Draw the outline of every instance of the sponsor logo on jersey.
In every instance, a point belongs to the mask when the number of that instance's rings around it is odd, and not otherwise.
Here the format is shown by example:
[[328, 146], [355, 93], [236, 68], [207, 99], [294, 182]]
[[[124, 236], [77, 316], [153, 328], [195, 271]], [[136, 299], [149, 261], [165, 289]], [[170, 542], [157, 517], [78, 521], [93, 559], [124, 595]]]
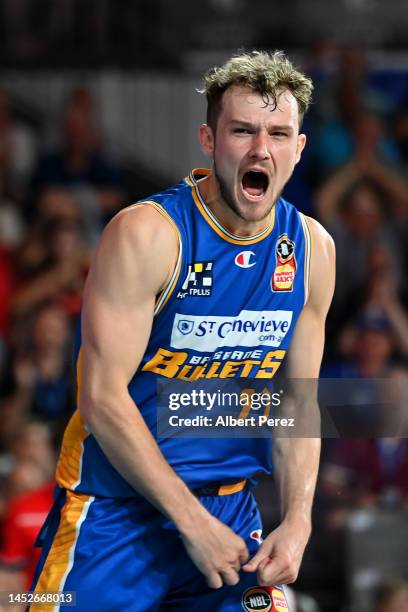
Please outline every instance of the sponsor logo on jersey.
[[175, 314], [171, 337], [171, 347], [178, 349], [193, 349], [200, 352], [212, 352], [223, 346], [239, 347], [243, 346], [248, 347], [266, 346], [279, 347], [291, 327], [293, 312], [288, 310], [262, 311], [243, 310], [236, 316], [211, 316]]
[[274, 587], [273, 586], [271, 596], [272, 594], [272, 599], [274, 607], [274, 610], [276, 610], [276, 612], [288, 612], [289, 610], [284, 592], [280, 588]]
[[248, 589], [243, 593], [242, 600], [242, 605], [243, 609], [247, 612], [267, 612], [271, 611], [272, 607], [272, 598], [269, 592], [267, 587], [253, 587]]
[[279, 238], [276, 244], [275, 252], [276, 258], [276, 265], [271, 280], [271, 289], [275, 292], [289, 292], [293, 291], [293, 286], [297, 268], [295, 256], [295, 243], [289, 239], [287, 235], [283, 234]]
[[256, 261], [254, 261], [255, 253], [252, 251], [241, 251], [235, 258], [235, 263], [238, 267], [245, 268], [249, 268], [253, 267], [256, 263]]
[[177, 294], [177, 299], [183, 299], [188, 296], [191, 297], [208, 297], [211, 295], [213, 280], [212, 274], [213, 274], [213, 261], [207, 261], [205, 262], [195, 262], [188, 265], [187, 275], [184, 281], [181, 289]]
[[259, 543], [262, 543], [262, 530], [260, 529], [259, 529], [252, 531], [250, 534], [250, 538], [254, 540]]
[[273, 378], [283, 361], [286, 351], [279, 349], [265, 352], [264, 349], [239, 350], [235, 349], [219, 350], [211, 354], [190, 354], [185, 351], [170, 351], [166, 348], [159, 347], [155, 355], [142, 367], [143, 371], [149, 371], [167, 378], [175, 378], [187, 381], [193, 381], [201, 379], [211, 379], [244, 378], [269, 379]]

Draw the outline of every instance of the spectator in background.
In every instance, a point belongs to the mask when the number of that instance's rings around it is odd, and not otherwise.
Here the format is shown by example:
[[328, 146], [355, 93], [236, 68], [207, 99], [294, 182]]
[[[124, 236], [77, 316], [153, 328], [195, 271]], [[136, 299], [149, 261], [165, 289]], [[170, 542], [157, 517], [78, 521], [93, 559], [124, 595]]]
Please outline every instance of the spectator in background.
[[[396, 361], [396, 339], [390, 323], [386, 318], [372, 313], [365, 313], [343, 335], [348, 334], [347, 341], [348, 359], [340, 359], [329, 362], [323, 366], [321, 374], [324, 378], [354, 379], [355, 383], [350, 382], [341, 388], [343, 401], [330, 404], [330, 414], [341, 434], [347, 436], [358, 436], [395, 435], [408, 433], [404, 406], [407, 399], [402, 397], [408, 381], [408, 372]], [[389, 387], [379, 381], [383, 379], [390, 379]], [[343, 348], [346, 343], [343, 337]], [[391, 415], [386, 411], [391, 409]]]
[[372, 184], [383, 193], [389, 201], [390, 210], [406, 220], [408, 216], [408, 185], [390, 164], [386, 164], [380, 154], [380, 145], [382, 130], [380, 120], [373, 115], [365, 113], [360, 113], [354, 120], [354, 130], [356, 142], [354, 152], [349, 161], [337, 169], [320, 188], [316, 195], [316, 204], [319, 217], [324, 224], [330, 222], [337, 211], [341, 199], [347, 192], [358, 184], [363, 182]]
[[[340, 501], [347, 512], [343, 514], [344, 522], [352, 509], [364, 507], [378, 507], [383, 505], [388, 508], [402, 506], [408, 507], [408, 440], [403, 438], [351, 439], [336, 440], [326, 459], [321, 474], [321, 489], [328, 497], [333, 498], [333, 506]], [[339, 517], [335, 508], [336, 526], [340, 526]], [[330, 522], [333, 517], [328, 517]]]
[[[399, 358], [402, 362], [408, 358], [408, 317], [404, 307], [398, 295], [395, 272], [389, 250], [385, 245], [377, 244], [372, 247], [368, 255], [367, 270], [367, 280], [361, 292], [362, 296], [359, 308], [352, 321], [343, 328], [339, 338], [339, 351], [342, 356], [348, 358], [353, 356], [357, 357], [359, 376], [369, 377], [381, 376], [394, 370], [390, 363], [393, 356], [393, 367], [397, 363]], [[383, 349], [378, 350], [381, 345]]]
[[313, 130], [314, 138], [312, 144], [311, 157], [312, 161], [311, 170], [316, 186], [329, 175], [345, 164], [355, 155], [361, 136], [360, 125], [365, 129], [372, 129], [372, 135], [377, 130], [376, 152], [380, 159], [392, 164], [398, 159], [398, 151], [393, 141], [385, 132], [379, 117], [387, 115], [394, 108], [394, 102], [384, 89], [380, 89], [371, 77], [366, 55], [360, 47], [337, 48], [331, 40], [316, 47], [317, 52], [311, 59], [312, 74], [317, 72], [316, 103], [313, 108], [315, 120]]
[[[12, 494], [18, 494], [37, 487], [48, 482], [53, 476], [55, 468], [55, 450], [53, 446], [53, 439], [50, 427], [45, 423], [34, 420], [27, 416], [22, 419], [19, 427], [6, 443], [6, 451], [11, 459], [9, 476], [11, 483], [9, 489]], [[23, 468], [16, 478], [16, 469], [22, 466], [26, 468], [29, 474], [29, 468], [33, 468], [33, 476], [25, 478], [25, 473]]]
[[[348, 588], [346, 576], [346, 559], [344, 530], [351, 512], [355, 509], [384, 507], [387, 511], [408, 507], [408, 440], [400, 438], [377, 439], [357, 438], [344, 438], [325, 445], [324, 456], [321, 466], [315, 515], [316, 532], [312, 547], [318, 566], [318, 580], [324, 582], [330, 590], [332, 598], [337, 590], [336, 605], [345, 600]], [[389, 612], [402, 612], [405, 608], [389, 608]], [[330, 609], [339, 610], [338, 606]]]
[[64, 138], [60, 148], [50, 153], [41, 159], [34, 178], [34, 189], [37, 191], [45, 186], [64, 186], [65, 188], [81, 190], [80, 202], [86, 214], [89, 208], [92, 214], [95, 205], [89, 194], [89, 190], [93, 190], [96, 196], [99, 211], [100, 221], [102, 225], [119, 209], [122, 201], [123, 173], [121, 169], [106, 159], [102, 151], [99, 130], [95, 127], [92, 112], [93, 107], [86, 96], [76, 95], [71, 100], [66, 110], [64, 118]]
[[8, 94], [4, 91], [0, 91], [0, 164], [2, 176], [7, 172], [13, 185], [19, 194], [21, 191], [21, 186], [26, 184], [32, 173], [36, 162], [37, 153], [35, 140], [33, 135], [27, 126], [17, 122], [14, 118], [10, 98]]
[[10, 459], [10, 467], [5, 486], [6, 496], [2, 519], [2, 535], [0, 549], [0, 589], [5, 590], [29, 590], [34, 570], [40, 554], [39, 549], [34, 549], [33, 545], [37, 534], [52, 503], [53, 484], [51, 480], [55, 469], [55, 453], [52, 442], [50, 429], [43, 423], [22, 420], [8, 442], [8, 451]]
[[31, 280], [47, 266], [50, 255], [49, 235], [51, 227], [67, 224], [78, 224], [82, 231], [84, 227], [83, 218], [78, 201], [68, 190], [59, 187], [44, 189], [40, 195], [36, 207], [37, 214], [26, 235], [24, 240], [15, 253], [15, 268], [18, 279], [22, 285]]
[[27, 182], [35, 162], [36, 155], [34, 143], [30, 131], [24, 126], [15, 122], [12, 114], [9, 96], [5, 92], [0, 90], [0, 246], [10, 251], [22, 240], [24, 229], [24, 222], [21, 209], [21, 199], [24, 195]]
[[[20, 317], [28, 314], [44, 302], [51, 300], [61, 305], [69, 315], [74, 317], [79, 314], [83, 286], [89, 264], [89, 254], [82, 240], [80, 225], [74, 221], [64, 221], [51, 219], [48, 224], [44, 227], [43, 242], [37, 243], [38, 249], [48, 256], [40, 263], [34, 278], [28, 278], [15, 293], [12, 304], [12, 311], [15, 317]], [[33, 247], [32, 255], [34, 260], [38, 254]]]
[[[51, 219], [69, 223], [76, 223], [80, 225], [82, 237], [88, 249], [93, 247], [100, 235], [101, 227], [99, 213], [95, 202], [95, 207], [91, 210], [81, 208], [81, 200], [79, 196], [77, 198], [75, 189], [68, 190], [58, 186], [44, 189], [41, 193], [37, 205], [37, 225], [43, 225], [47, 220]], [[81, 190], [79, 190], [79, 195], [81, 194]]]
[[34, 575], [35, 569], [41, 554], [41, 549], [34, 547], [35, 540], [41, 528], [52, 505], [53, 497], [54, 483], [51, 481], [45, 485], [16, 496], [7, 504], [3, 521], [2, 536], [2, 541], [0, 549], [0, 580], [1, 590], [8, 591], [22, 591], [29, 590]]
[[360, 306], [359, 297], [369, 277], [368, 258], [374, 246], [380, 244], [387, 248], [392, 265], [390, 272], [399, 292], [404, 291], [407, 285], [403, 268], [404, 263], [402, 253], [404, 233], [408, 219], [408, 185], [393, 171], [383, 165], [376, 159], [372, 150], [362, 145], [361, 154], [333, 175], [321, 188], [316, 196], [316, 206], [320, 220], [333, 236], [338, 250], [337, 265], [337, 283], [331, 322], [333, 329], [339, 328], [339, 323], [348, 318]]
[[375, 612], [408, 612], [408, 583], [402, 579], [398, 579], [394, 577], [393, 579], [383, 580], [378, 586], [375, 595]]
[[59, 426], [64, 427], [64, 421], [72, 411], [74, 396], [74, 378], [71, 366], [70, 334], [71, 330], [66, 312], [59, 306], [51, 304], [41, 307], [34, 317], [30, 345], [16, 354], [13, 365], [15, 386], [14, 399], [15, 410], [23, 414], [29, 413], [43, 420], [56, 422]]

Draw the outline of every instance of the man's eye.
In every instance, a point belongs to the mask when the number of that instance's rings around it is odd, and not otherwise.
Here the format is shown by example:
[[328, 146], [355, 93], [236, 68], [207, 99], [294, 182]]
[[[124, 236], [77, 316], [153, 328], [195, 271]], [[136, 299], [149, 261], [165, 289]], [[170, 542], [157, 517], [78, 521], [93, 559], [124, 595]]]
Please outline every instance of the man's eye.
[[234, 133], [239, 134], [248, 134], [252, 132], [247, 128], [234, 128]]
[[288, 136], [287, 135], [287, 133], [279, 131], [276, 131], [272, 133], [273, 136], [284, 137]]

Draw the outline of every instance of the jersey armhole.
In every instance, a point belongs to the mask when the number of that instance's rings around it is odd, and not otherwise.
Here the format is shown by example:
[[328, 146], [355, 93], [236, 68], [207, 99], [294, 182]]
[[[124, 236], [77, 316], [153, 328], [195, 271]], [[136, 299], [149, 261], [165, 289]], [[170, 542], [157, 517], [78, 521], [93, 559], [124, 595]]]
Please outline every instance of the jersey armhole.
[[311, 266], [312, 244], [312, 240], [311, 233], [309, 225], [307, 218], [303, 213], [299, 212], [300, 217], [305, 238], [305, 245], [304, 268], [304, 306], [307, 302], [309, 297], [310, 289], [310, 278]]
[[180, 231], [175, 221], [162, 205], [152, 200], [146, 200], [130, 205], [128, 209], [143, 205], [147, 205], [152, 207], [168, 221], [176, 235], [178, 246], [178, 252], [176, 264], [170, 278], [164, 287], [156, 297], [154, 312], [155, 317], [159, 314], [169, 299], [175, 288], [180, 274], [182, 258], [182, 243]]

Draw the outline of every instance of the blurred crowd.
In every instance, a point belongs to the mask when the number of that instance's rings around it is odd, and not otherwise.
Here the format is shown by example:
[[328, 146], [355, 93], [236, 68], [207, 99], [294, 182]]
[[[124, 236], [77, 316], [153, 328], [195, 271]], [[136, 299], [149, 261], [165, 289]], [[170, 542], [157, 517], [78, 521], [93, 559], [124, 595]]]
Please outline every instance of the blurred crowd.
[[118, 163], [106, 156], [96, 118], [94, 97], [91, 92], [80, 87], [74, 90], [57, 116], [55, 126], [46, 125], [48, 148], [41, 145], [45, 135], [18, 118], [9, 92], [0, 91], [0, 422], [0, 518], [3, 528], [0, 556], [0, 587], [15, 590], [28, 589], [39, 552], [32, 549], [36, 533], [41, 525], [51, 504], [56, 456], [63, 429], [75, 406], [74, 338], [81, 306], [81, 296], [93, 249], [104, 226], [114, 213], [126, 202], [125, 173]]
[[[62, 109], [55, 109], [56, 124], [47, 127], [47, 139], [39, 127], [34, 128], [17, 116], [10, 92], [0, 91], [0, 521], [3, 527], [0, 551], [0, 590], [28, 588], [38, 554], [31, 545], [52, 501], [52, 482], [60, 436], [75, 405], [74, 338], [81, 302], [81, 293], [93, 250], [104, 225], [119, 209], [133, 200], [126, 187], [128, 177], [118, 161], [106, 155], [92, 91], [79, 87], [73, 90]], [[304, 126], [309, 141], [304, 157], [285, 192], [285, 197], [316, 218], [332, 233], [337, 247], [337, 287], [327, 326], [327, 347], [321, 375], [331, 378], [370, 379], [391, 378], [398, 384], [408, 382], [408, 73], [400, 76], [397, 88], [388, 87], [388, 79], [379, 77], [358, 49], [341, 49], [323, 40], [308, 57], [304, 67], [316, 81], [315, 101]], [[307, 554], [299, 584], [313, 594], [321, 607], [306, 608], [331, 612], [349, 609], [345, 537], [350, 516], [359, 509], [400, 513], [408, 511], [408, 435], [403, 406], [392, 432], [381, 438], [355, 438], [325, 440], [315, 511], [315, 532]], [[399, 576], [382, 575], [376, 587], [375, 612], [408, 611], [406, 582], [408, 569], [406, 561]]]

